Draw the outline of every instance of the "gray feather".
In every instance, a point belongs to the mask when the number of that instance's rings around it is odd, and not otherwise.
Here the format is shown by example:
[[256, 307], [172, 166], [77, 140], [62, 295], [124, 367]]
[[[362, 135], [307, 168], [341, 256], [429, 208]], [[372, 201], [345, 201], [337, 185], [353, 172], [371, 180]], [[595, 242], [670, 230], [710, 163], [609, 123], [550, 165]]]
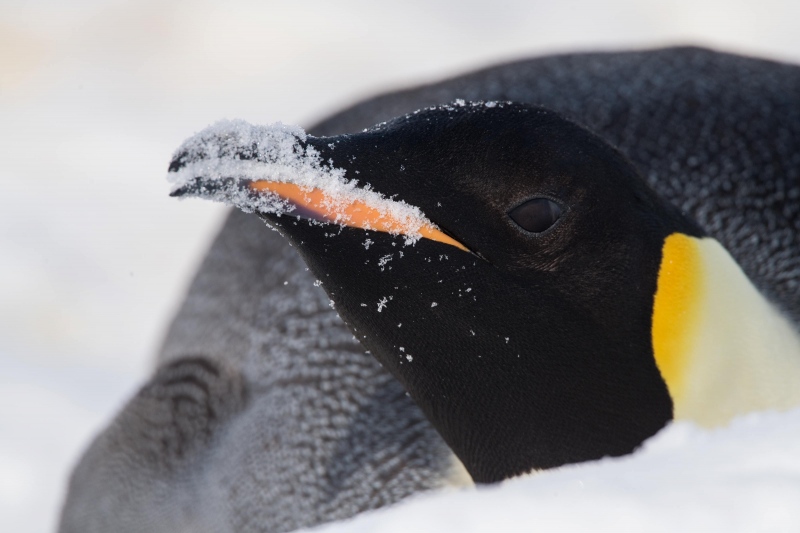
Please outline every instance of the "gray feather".
[[444, 485], [452, 454], [399, 384], [355, 340], [333, 310], [294, 250], [257, 218], [234, 211], [211, 248], [164, 343], [157, 372], [93, 444], [73, 473], [61, 526], [61, 532], [146, 531], [244, 532], [285, 531], [343, 518], [397, 501], [415, 492]]

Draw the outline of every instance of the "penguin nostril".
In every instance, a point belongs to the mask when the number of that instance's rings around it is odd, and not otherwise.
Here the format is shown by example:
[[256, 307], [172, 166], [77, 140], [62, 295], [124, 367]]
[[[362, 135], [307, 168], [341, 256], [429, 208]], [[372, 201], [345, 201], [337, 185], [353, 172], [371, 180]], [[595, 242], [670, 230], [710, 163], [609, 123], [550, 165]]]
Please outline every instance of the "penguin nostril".
[[556, 203], [546, 198], [535, 198], [524, 203], [511, 210], [508, 214], [515, 223], [528, 232], [537, 233], [543, 232], [553, 226], [563, 213], [563, 209]]

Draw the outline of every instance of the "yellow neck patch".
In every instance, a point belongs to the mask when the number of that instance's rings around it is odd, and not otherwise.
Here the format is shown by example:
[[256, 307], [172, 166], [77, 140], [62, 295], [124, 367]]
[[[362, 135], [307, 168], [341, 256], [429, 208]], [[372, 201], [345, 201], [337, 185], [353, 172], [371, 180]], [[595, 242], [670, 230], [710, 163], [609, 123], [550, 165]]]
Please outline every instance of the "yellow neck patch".
[[652, 327], [652, 339], [656, 363], [666, 383], [671, 396], [675, 400], [681, 397], [684, 391], [688, 358], [698, 326], [704, 287], [702, 259], [697, 240], [683, 234], [675, 233], [665, 239], [659, 272], [654, 307]]
[[726, 250], [714, 238], [699, 239], [676, 233], [665, 239], [653, 310], [652, 338], [655, 361], [674, 403], [674, 418], [692, 421], [707, 427], [725, 424], [737, 415], [764, 409], [786, 409], [800, 404], [800, 333], [795, 325], [758, 291]]

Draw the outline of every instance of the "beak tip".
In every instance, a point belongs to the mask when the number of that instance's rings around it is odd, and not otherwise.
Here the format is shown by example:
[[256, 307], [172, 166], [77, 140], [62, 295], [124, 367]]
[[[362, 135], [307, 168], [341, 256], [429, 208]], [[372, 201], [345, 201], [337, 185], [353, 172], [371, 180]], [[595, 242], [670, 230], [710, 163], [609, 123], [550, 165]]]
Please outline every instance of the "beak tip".
[[240, 194], [241, 192], [250, 190], [250, 181], [245, 179], [237, 178], [223, 178], [211, 180], [198, 176], [188, 181], [176, 186], [169, 194], [170, 197], [186, 197], [193, 196], [221, 201], [230, 200], [230, 197]]
[[170, 197], [180, 197], [187, 196], [200, 191], [202, 185], [200, 178], [196, 178], [189, 183], [176, 184], [169, 194]]

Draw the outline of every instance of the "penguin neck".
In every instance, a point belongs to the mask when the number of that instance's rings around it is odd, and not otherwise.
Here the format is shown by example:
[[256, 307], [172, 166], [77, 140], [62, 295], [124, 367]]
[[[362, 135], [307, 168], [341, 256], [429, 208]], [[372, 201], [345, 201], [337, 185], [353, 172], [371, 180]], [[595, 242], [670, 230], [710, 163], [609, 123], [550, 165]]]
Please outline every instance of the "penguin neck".
[[708, 238], [699, 239], [675, 232], [665, 240], [654, 306], [652, 335], [655, 360], [673, 400], [675, 419], [686, 419], [708, 427], [725, 424], [735, 416], [753, 411], [771, 409], [784, 410], [800, 404], [800, 336], [795, 326], [756, 289], [727, 251], [715, 240]]

